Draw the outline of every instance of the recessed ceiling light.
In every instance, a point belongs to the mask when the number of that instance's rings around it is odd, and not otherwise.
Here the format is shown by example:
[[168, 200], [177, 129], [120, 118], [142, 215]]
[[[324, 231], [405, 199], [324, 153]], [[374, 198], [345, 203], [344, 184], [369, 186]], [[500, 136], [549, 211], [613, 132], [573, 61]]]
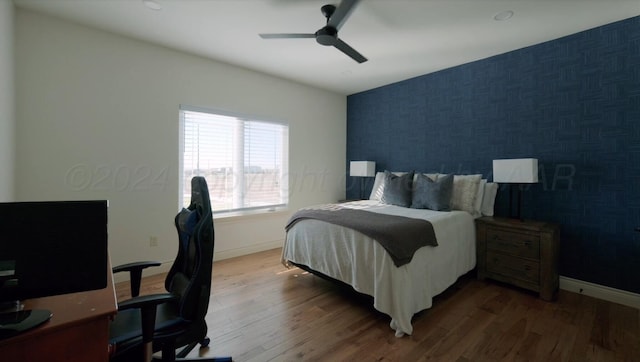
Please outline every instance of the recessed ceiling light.
[[506, 10], [508, 11], [503, 11], [498, 13], [494, 16], [494, 20], [499, 21], [504, 21], [510, 19], [514, 14], [514, 12], [510, 10]]
[[142, 0], [143, 4], [148, 8], [154, 10], [160, 10], [162, 9], [162, 5], [159, 3], [153, 0]]

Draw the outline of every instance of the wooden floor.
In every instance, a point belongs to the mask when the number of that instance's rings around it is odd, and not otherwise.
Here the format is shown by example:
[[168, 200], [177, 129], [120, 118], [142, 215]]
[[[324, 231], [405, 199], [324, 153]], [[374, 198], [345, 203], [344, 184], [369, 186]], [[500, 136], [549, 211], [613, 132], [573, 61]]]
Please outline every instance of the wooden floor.
[[[561, 290], [557, 302], [540, 301], [533, 293], [490, 281], [476, 281], [473, 272], [461, 278], [456, 284], [434, 299], [433, 307], [413, 317], [414, 335], [396, 338], [389, 326], [390, 318], [374, 310], [370, 298], [358, 295], [335, 284], [297, 269], [287, 269], [280, 264], [280, 249], [214, 262], [213, 291], [207, 319], [211, 341], [210, 348], [199, 351], [203, 356], [232, 356], [234, 361], [542, 361], [640, 361], [640, 310]], [[163, 274], [145, 278], [142, 293], [152, 293], [163, 289]], [[118, 299], [127, 297], [127, 285], [117, 284]]]

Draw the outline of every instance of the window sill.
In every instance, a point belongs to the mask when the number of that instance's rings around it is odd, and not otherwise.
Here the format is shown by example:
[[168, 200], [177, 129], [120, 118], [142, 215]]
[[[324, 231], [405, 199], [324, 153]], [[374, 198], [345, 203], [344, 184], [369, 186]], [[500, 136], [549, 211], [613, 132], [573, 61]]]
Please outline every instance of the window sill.
[[279, 207], [272, 210], [265, 211], [265, 210], [240, 211], [223, 213], [213, 216], [214, 222], [219, 222], [223, 223], [239, 221], [254, 218], [277, 217], [285, 215], [288, 215], [289, 211], [288, 207]]

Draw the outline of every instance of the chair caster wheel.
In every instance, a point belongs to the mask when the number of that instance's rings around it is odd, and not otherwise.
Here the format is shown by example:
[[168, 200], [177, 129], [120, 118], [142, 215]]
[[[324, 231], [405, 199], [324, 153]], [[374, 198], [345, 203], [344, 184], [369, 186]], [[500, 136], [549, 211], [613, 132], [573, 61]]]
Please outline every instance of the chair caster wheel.
[[208, 346], [210, 342], [210, 338], [206, 337], [200, 342], [201, 346], [200, 348], [204, 348], [208, 347]]

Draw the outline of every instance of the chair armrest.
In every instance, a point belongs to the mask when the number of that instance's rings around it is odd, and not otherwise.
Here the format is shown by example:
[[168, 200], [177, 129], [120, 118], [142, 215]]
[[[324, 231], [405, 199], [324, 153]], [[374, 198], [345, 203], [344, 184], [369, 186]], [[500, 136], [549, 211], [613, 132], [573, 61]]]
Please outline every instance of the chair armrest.
[[135, 297], [118, 303], [118, 310], [124, 310], [128, 309], [137, 308], [143, 309], [152, 307], [178, 299], [178, 297], [172, 294], [168, 293], [162, 293], [158, 294], [154, 294]]
[[160, 294], [155, 294], [135, 297], [125, 301], [118, 303], [118, 311], [121, 311], [129, 309], [139, 309], [141, 318], [142, 339], [144, 344], [152, 343], [155, 329], [155, 322], [157, 307], [159, 304], [163, 304], [174, 300], [178, 300], [178, 297], [169, 293], [164, 293]]
[[139, 294], [142, 275], [143, 270], [149, 267], [153, 267], [160, 266], [162, 263], [155, 261], [141, 261], [139, 262], [135, 262], [119, 265], [112, 268], [112, 273], [125, 272], [129, 271], [130, 275], [130, 282], [131, 296], [136, 298]]
[[113, 273], [135, 270], [139, 269], [140, 270], [144, 269], [148, 267], [160, 266], [161, 264], [160, 262], [154, 261], [137, 261], [139, 262], [135, 262], [119, 265], [117, 266], [112, 268]]

